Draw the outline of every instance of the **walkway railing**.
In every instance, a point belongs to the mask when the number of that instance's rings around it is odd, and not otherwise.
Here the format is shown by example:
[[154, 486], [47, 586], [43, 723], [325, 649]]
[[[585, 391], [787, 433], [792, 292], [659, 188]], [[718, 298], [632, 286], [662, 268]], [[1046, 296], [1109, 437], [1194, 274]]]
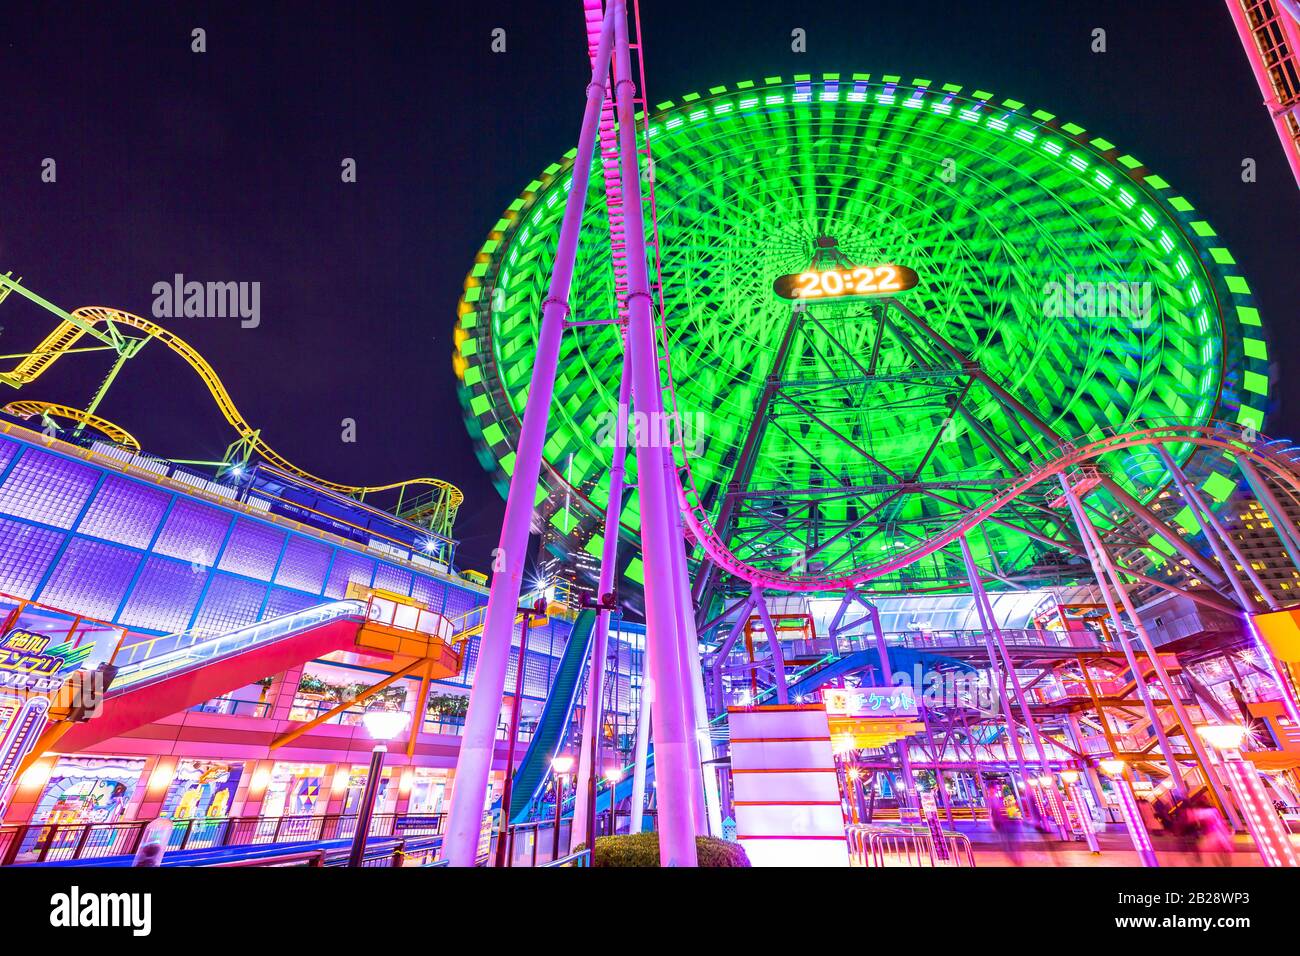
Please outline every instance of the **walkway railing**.
[[[356, 814], [322, 814], [263, 817], [200, 818], [174, 821], [168, 851], [326, 840], [350, 839], [356, 831]], [[98, 859], [134, 853], [149, 821], [125, 821], [113, 823], [31, 824], [0, 827], [0, 865], [19, 863]], [[442, 834], [444, 814], [375, 814], [371, 821], [369, 836], [425, 837]]]
[[262, 644], [347, 615], [363, 619], [368, 611], [365, 602], [353, 600], [332, 602], [256, 623], [224, 634], [214, 634], [206, 630], [195, 629], [138, 642], [121, 648], [113, 661], [120, 667], [112, 689], [141, 683], [161, 674], [258, 644]]
[[960, 866], [975, 867], [975, 860], [969, 839], [963, 834], [947, 830], [940, 831], [947, 858], [937, 851], [933, 835], [927, 826], [894, 826], [886, 827], [857, 824], [846, 828], [850, 857], [854, 865], [870, 867], [903, 866], [912, 867]]

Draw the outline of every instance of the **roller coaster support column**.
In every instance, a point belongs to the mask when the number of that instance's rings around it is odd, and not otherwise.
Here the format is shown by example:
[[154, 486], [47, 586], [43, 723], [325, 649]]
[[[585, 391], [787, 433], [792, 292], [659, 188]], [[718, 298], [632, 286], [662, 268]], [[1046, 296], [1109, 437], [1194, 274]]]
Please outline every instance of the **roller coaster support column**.
[[[982, 605], [987, 616], [989, 630], [1003, 662], [1020, 712], [1028, 729], [1044, 775], [1051, 775], [1052, 771], [1041, 733], [1030, 709], [1018, 674], [984, 587], [978, 568], [974, 567], [971, 582], [973, 593], [978, 605]], [[1067, 816], [1060, 795], [1055, 786], [1045, 787], [1047, 801], [1051, 804], [1052, 818], [1042, 823], [1057, 826], [1063, 838], [1068, 838]], [[963, 535], [964, 555], [969, 554], [969, 545]], [[1033, 780], [1028, 783], [1033, 786]]]
[[[1104, 808], [1106, 804], [1103, 798], [1101, 783], [1095, 767], [1090, 763], [1086, 763], [1082, 772], [1083, 778], [1095, 805], [1099, 809]], [[1068, 732], [1074, 750], [1080, 754], [1085, 754], [1084, 745], [1084, 735], [1078, 715], [1073, 712], [1066, 715]], [[1081, 662], [1080, 667], [1087, 667], [1086, 662]]]
[[1100, 475], [1101, 486], [1114, 497], [1119, 504], [1141, 519], [1182, 557], [1186, 558], [1205, 580], [1214, 584], [1225, 584], [1227, 579], [1223, 570], [1204, 558], [1200, 553], [1190, 546], [1182, 536], [1173, 532], [1158, 519], [1152, 512], [1126, 491], [1113, 479], [1105, 475]]
[[650, 671], [650, 649], [648, 638], [642, 654], [642, 679], [638, 705], [632, 790], [629, 814], [629, 834], [640, 833], [643, 825], [648, 748], [651, 731], [652, 709], [652, 684], [648, 678]]
[[[892, 686], [893, 674], [884, 633], [876, 607], [865, 600], [855, 590], [850, 592], [851, 598], [865, 610], [872, 626], [879, 658], [881, 662], [882, 679], [885, 686]], [[917, 792], [910, 757], [908, 738], [902, 738], [895, 744], [904, 781], [910, 795]], [[918, 699], [918, 709], [922, 709], [923, 701]], [[915, 693], [921, 688], [913, 688]]]
[[[655, 699], [655, 756], [661, 866], [696, 866], [694, 806], [703, 796], [693, 792], [692, 764], [699, 762], [693, 730], [685, 725], [683, 702], [687, 692], [676, 616], [680, 608], [672, 551], [684, 548], [669, 508], [663, 456], [669, 452], [658, 439], [637, 442], [638, 489], [642, 512], [642, 539], [648, 573], [645, 583], [647, 631]], [[628, 264], [628, 339], [631, 351], [633, 397], [638, 411], [650, 422], [663, 421], [664, 408], [648, 272], [634, 111], [635, 84], [631, 77], [626, 0], [612, 2], [615, 37], [615, 86]]]
[[[1300, 723], [1300, 708], [1297, 704], [1296, 693], [1285, 667], [1276, 660], [1257, 632], [1251, 615], [1255, 604], [1234, 567], [1233, 562], [1244, 570], [1253, 585], [1270, 609], [1276, 610], [1277, 604], [1256, 572], [1199, 491], [1186, 477], [1162, 444], [1156, 444], [1156, 450], [1173, 477], [1175, 484], [1196, 517], [1199, 526], [1229, 580], [1241, 606], [1245, 628], [1257, 647], [1282, 695], [1283, 702], [1291, 720]], [[1285, 533], [1278, 530], [1279, 537]]]
[[1236, 463], [1252, 492], [1268, 515], [1294, 567], [1300, 571], [1300, 535], [1271, 489], [1255, 467], [1244, 456], [1238, 456]]
[[[609, 624], [611, 608], [599, 606], [588, 666], [587, 701], [575, 794], [572, 846], [594, 840], [595, 810], [595, 784], [600, 775], [598, 760]], [[624, 483], [629, 404], [631, 399], [630, 364], [625, 340], [622, 372], [610, 469], [608, 476], [608, 499], [596, 600], [604, 605], [606, 595], [613, 595]], [[611, 790], [611, 820], [615, 809]]]
[[1164, 727], [1146, 686], [1143, 671], [1137, 664], [1114, 599], [1116, 594], [1136, 632], [1187, 740], [1202, 774], [1229, 822], [1234, 820], [1233, 812], [1213, 767], [1178, 695], [1178, 689], [1173, 685], [1108, 551], [1067, 476], [1059, 477], [1069, 507], [1084, 541], [1086, 550], [1114, 628], [1116, 636], [1135, 680], [1135, 685], [1171, 774], [1177, 794], [1181, 797], [1187, 796], [1187, 788]]
[[735, 621], [727, 637], [713, 654], [712, 676], [719, 713], [725, 711], [726, 703], [722, 681], [722, 674], [726, 659], [736, 641], [742, 633], [754, 609], [752, 593], [723, 611], [715, 621], [722, 624], [733, 612], [738, 610]]
[[[999, 665], [1001, 641], [1001, 635], [966, 536], [959, 539], [966, 571], [982, 628], [985, 646], [990, 660], [991, 674], [995, 682], [1008, 738], [1012, 748], [1020, 778], [1021, 788], [1017, 795], [1018, 802], [1034, 816], [1042, 818], [1032, 790], [1035, 781], [1028, 770], [1009, 696], [1006, 689], [1007, 678], [1002, 674], [1002, 666], [1008, 670], [1032, 736], [1035, 731], [1032, 720], [1019, 697], [1019, 681], [1010, 663], [1003, 658], [1003, 663]], [[1049, 772], [1043, 754], [1044, 772]]]
[[470, 703], [456, 767], [456, 780], [447, 826], [443, 856], [454, 866], [474, 866], [494, 754], [496, 732], [511, 647], [511, 632], [521, 588], [536, 493], [570, 289], [613, 38], [613, 7], [607, 12], [590, 84], [586, 91], [586, 105], [547, 298], [544, 303], [536, 357], [512, 475], [498, 551], [505, 565], [493, 578]]
[[[672, 550], [672, 574], [677, 586], [677, 630], [681, 655], [681, 677], [687, 684], [681, 699], [682, 720], [695, 741], [695, 760], [690, 767], [690, 791], [695, 798], [694, 807], [695, 835], [706, 836], [712, 832], [723, 834], [723, 817], [718, 811], [718, 773], [711, 767], [705, 775], [705, 762], [715, 757], [708, 725], [708, 706], [705, 700], [705, 676], [699, 665], [699, 637], [695, 627], [695, 607], [690, 588], [690, 575], [686, 573], [686, 549], [675, 545]], [[663, 454], [664, 469], [663, 484], [668, 496], [664, 506], [672, 520], [673, 541], [686, 541], [686, 526], [681, 517], [671, 444]], [[677, 423], [677, 434], [681, 435], [681, 423]]]

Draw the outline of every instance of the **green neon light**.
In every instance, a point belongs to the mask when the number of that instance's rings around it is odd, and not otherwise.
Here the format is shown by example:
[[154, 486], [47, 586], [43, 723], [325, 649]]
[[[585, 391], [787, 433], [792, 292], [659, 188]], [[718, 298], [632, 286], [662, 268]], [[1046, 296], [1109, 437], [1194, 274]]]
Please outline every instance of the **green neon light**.
[[[855, 263], [896, 262], [917, 269], [922, 283], [902, 298], [1063, 433], [1078, 440], [1145, 421], [1232, 419], [1258, 427], [1267, 400], [1267, 354], [1248, 286], [1200, 213], [1139, 161], [1081, 127], [1011, 100], [997, 108], [986, 91], [964, 96], [953, 84], [884, 85], [898, 78], [746, 81], [665, 104], [651, 117], [655, 183], [663, 259], [663, 293], [681, 409], [702, 421], [703, 453], [691, 461], [701, 493], [725, 486], [790, 312], [770, 291], [773, 277], [807, 269], [814, 238], [829, 233]], [[570, 175], [567, 163], [548, 169], [497, 228], [499, 247], [484, 250], [483, 293], [465, 299], [462, 389], [466, 409], [496, 460], [509, 454], [523, 410], [540, 314]], [[566, 334], [546, 453], [552, 463], [574, 455], [573, 485], [600, 506], [610, 447], [595, 440], [597, 417], [614, 413], [620, 335], [613, 326], [589, 326]], [[888, 467], [902, 469], [922, 458], [937, 423], [915, 387], [892, 408], [857, 409], [845, 426]], [[768, 434], [753, 484], [803, 486], [828, 471], [862, 481], [862, 459], [829, 435], [788, 439]], [[603, 177], [594, 174], [570, 305], [584, 321], [609, 319], [614, 305]], [[1044, 289], [1069, 277], [1081, 282], [1150, 283], [1158, 315], [1146, 323], [1119, 316], [1050, 319], [1044, 315]], [[965, 432], [939, 445], [927, 464], [927, 477], [999, 471], [989, 450]], [[1148, 498], [1165, 481], [1160, 464], [1137, 452], [1111, 463], [1132, 492]], [[1004, 570], [1032, 564], [1042, 549], [1020, 533], [989, 528], [988, 537]], [[887, 551], [926, 531], [935, 517], [914, 501], [890, 516], [899, 533], [887, 535]], [[993, 433], [1010, 447], [1032, 452], [1032, 442], [978, 392], [972, 393]], [[944, 576], [944, 559], [937, 556], [923, 575]], [[856, 340], [862, 356], [870, 351], [865, 322]], [[982, 564], [990, 559], [981, 539], [976, 550]]]

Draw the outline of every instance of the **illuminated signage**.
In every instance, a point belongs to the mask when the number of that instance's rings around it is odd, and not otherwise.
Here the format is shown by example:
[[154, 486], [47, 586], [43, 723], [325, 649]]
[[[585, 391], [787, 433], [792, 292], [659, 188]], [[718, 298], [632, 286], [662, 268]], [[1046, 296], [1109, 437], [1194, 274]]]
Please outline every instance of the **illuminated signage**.
[[805, 300], [890, 295], [914, 288], [919, 282], [919, 275], [908, 267], [891, 264], [825, 270], [813, 270], [781, 276], [774, 281], [774, 294], [786, 299]]
[[50, 638], [37, 632], [15, 627], [0, 640], [0, 687], [23, 691], [49, 693], [57, 690], [64, 682], [69, 674], [84, 667], [95, 645], [87, 641], [77, 648], [66, 642], [50, 648]]
[[918, 716], [917, 702], [911, 686], [893, 686], [884, 688], [869, 687], [849, 688], [827, 688], [822, 691], [822, 699], [829, 716], [860, 718], [880, 717], [887, 718]]

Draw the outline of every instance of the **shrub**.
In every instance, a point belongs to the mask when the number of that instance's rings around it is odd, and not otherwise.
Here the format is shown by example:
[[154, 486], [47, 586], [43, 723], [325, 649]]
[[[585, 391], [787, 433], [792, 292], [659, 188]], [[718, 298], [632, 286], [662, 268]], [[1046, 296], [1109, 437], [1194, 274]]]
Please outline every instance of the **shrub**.
[[[645, 832], [637, 834], [597, 837], [593, 865], [599, 867], [658, 867], [660, 863], [658, 834], [654, 832]], [[750, 867], [750, 862], [741, 845], [714, 837], [696, 836], [698, 866], [703, 867]], [[575, 848], [575, 852], [586, 848], [584, 844]]]

